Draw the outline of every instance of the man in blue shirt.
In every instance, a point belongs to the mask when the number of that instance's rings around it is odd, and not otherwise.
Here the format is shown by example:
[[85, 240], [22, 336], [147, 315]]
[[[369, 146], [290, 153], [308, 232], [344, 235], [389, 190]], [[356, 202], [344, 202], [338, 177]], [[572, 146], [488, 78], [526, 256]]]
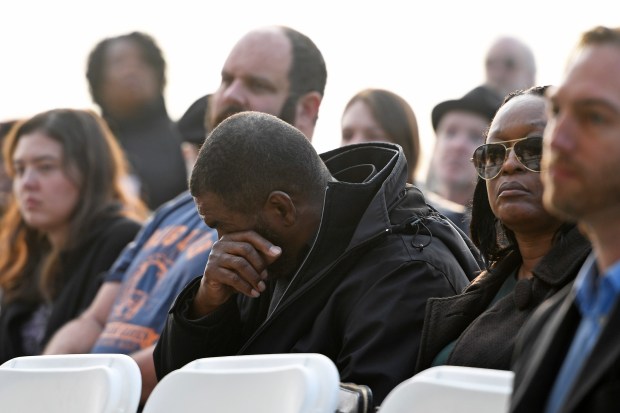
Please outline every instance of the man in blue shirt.
[[541, 412], [552, 413], [620, 411], [620, 307], [618, 301], [620, 294], [620, 177], [618, 166], [620, 162], [620, 34], [620, 28], [597, 27], [583, 34], [577, 49], [570, 62], [563, 82], [549, 96], [550, 119], [545, 134], [542, 175], [545, 186], [544, 201], [547, 208], [561, 218], [576, 221], [592, 242], [593, 253], [583, 266], [573, 285], [565, 288], [534, 314], [525, 329], [515, 356], [515, 383], [511, 405], [511, 412]]

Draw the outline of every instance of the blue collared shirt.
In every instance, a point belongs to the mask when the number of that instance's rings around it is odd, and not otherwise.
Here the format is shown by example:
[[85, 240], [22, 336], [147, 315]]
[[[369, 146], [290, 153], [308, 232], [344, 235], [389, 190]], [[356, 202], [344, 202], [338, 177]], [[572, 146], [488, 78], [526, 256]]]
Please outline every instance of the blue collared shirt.
[[589, 356], [599, 336], [607, 321], [609, 312], [620, 294], [620, 261], [613, 264], [603, 275], [599, 277], [594, 254], [592, 253], [585, 262], [576, 278], [573, 287], [576, 295], [575, 300], [582, 317], [581, 321], [569, 350], [557, 377], [546, 406], [545, 413], [554, 413], [559, 411], [583, 365]]

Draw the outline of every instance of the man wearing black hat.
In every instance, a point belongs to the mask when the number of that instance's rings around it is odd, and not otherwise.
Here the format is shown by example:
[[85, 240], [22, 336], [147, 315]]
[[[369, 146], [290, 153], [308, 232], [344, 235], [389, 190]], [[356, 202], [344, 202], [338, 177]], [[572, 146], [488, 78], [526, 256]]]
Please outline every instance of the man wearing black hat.
[[[484, 86], [478, 86], [459, 99], [444, 101], [435, 106], [432, 112], [432, 124], [436, 134], [436, 141], [427, 179], [428, 189], [438, 195], [440, 199], [434, 202], [439, 203], [456, 205], [457, 210], [461, 205], [462, 211], [471, 201], [476, 180], [476, 173], [470, 161], [472, 154], [477, 146], [483, 143], [483, 136], [496, 111], [501, 103], [501, 99], [495, 92]], [[430, 195], [431, 203], [434, 198]], [[457, 222], [459, 226], [463, 223]]]

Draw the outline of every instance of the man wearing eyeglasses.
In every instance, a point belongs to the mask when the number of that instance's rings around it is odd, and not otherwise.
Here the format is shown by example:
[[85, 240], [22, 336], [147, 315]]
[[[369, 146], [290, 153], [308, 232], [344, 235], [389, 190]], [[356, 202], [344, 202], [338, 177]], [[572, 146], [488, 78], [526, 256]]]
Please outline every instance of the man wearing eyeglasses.
[[559, 218], [576, 221], [592, 242], [593, 252], [583, 265], [575, 281], [541, 307], [532, 317], [526, 326], [515, 354], [515, 384], [511, 404], [511, 412], [569, 413], [574, 412], [620, 412], [620, 310], [618, 299], [620, 292], [620, 107], [620, 28], [598, 27], [584, 33], [575, 53], [570, 61], [564, 80], [549, 96], [550, 115], [544, 139], [542, 177], [545, 185], [544, 205]]
[[524, 42], [512, 37], [502, 37], [495, 40], [489, 48], [485, 60], [485, 74], [486, 78], [485, 85], [496, 92], [502, 98], [512, 91], [526, 89], [535, 85], [536, 77], [536, 67], [534, 55], [531, 49]]

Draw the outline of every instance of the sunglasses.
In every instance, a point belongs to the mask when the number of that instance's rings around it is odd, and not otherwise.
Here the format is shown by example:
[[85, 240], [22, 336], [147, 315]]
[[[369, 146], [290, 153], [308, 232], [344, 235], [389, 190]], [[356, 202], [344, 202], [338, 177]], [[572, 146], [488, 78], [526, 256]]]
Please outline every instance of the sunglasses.
[[[542, 137], [538, 136], [534, 136], [508, 141], [501, 143], [492, 143], [484, 144], [476, 148], [471, 159], [480, 178], [487, 180], [493, 179], [499, 175], [503, 165], [508, 156], [510, 150], [513, 150], [519, 162], [528, 170], [534, 172], [540, 172], [540, 166], [542, 154]], [[514, 143], [512, 147], [509, 147], [504, 144]]]

